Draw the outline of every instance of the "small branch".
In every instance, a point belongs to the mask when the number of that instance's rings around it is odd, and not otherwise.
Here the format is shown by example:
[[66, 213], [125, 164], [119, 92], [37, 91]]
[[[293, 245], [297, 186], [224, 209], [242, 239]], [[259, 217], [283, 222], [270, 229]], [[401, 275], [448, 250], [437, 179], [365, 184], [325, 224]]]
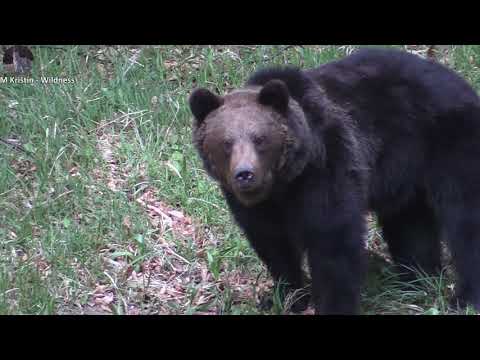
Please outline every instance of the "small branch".
[[22, 146], [19, 144], [17, 144], [15, 140], [10, 139], [4, 140], [5, 139], [0, 139], [0, 142], [11, 147], [15, 150], [26, 153], [27, 154], [31, 156], [33, 156], [33, 154], [27, 150]]
[[57, 50], [68, 51], [68, 49], [62, 47], [52, 46], [39, 45], [37, 46], [30, 46], [32, 47], [43, 48], [47, 48]]

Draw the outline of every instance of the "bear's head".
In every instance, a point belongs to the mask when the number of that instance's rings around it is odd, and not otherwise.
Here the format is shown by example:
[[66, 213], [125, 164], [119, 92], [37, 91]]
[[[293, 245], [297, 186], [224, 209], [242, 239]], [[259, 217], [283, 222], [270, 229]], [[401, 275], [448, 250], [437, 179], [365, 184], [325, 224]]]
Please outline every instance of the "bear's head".
[[194, 116], [193, 140], [207, 171], [225, 189], [233, 194], [244, 206], [253, 206], [267, 199], [276, 185], [287, 183], [300, 174], [309, 159], [312, 137], [304, 113], [298, 104], [289, 94], [289, 90], [283, 81], [274, 79], [261, 86], [251, 86], [236, 90], [222, 97], [202, 88], [194, 90], [189, 99], [190, 108]]

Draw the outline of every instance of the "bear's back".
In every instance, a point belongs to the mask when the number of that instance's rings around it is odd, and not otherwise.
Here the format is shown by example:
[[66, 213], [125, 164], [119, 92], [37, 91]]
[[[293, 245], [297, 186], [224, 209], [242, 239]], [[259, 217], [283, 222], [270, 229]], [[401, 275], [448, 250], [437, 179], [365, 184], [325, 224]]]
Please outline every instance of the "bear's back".
[[480, 105], [479, 99], [476, 93], [467, 82], [453, 71], [435, 61], [423, 59], [418, 56], [399, 50], [365, 48], [349, 56], [337, 61], [332, 62], [306, 72], [311, 77], [325, 88], [331, 97], [339, 103], [355, 103], [374, 106], [401, 101], [413, 108], [434, 113], [450, 111], [460, 106], [475, 105]]

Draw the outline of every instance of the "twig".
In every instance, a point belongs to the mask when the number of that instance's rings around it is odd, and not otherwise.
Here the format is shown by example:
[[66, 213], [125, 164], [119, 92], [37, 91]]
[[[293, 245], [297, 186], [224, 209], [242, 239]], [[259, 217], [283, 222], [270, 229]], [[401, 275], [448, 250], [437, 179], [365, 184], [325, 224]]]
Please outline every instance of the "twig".
[[174, 251], [172, 250], [170, 246], [166, 246], [166, 251], [167, 251], [172, 255], [176, 257], [184, 262], [189, 265], [191, 265], [191, 262], [186, 259], [178, 254]]
[[284, 52], [291, 48], [299, 47], [302, 48], [304, 47], [301, 45], [288, 45], [286, 46], [281, 49], [280, 48], [280, 52], [273, 56], [272, 59], [274, 59], [281, 55], [283, 55]]
[[26, 150], [23, 146], [20, 145], [15, 143], [9, 139], [7, 140], [0, 139], [0, 142], [11, 147], [16, 150], [19, 151], [23, 152], [31, 156], [33, 155], [30, 151]]
[[152, 112], [148, 110], [140, 110], [138, 111], [127, 113], [125, 113], [118, 117], [110, 121], [99, 126], [94, 129], [90, 130], [89, 133], [96, 132], [97, 132], [101, 129], [110, 125], [111, 124], [116, 122], [128, 116], [132, 115], [141, 114], [137, 117], [139, 117], [147, 113]]
[[224, 208], [223, 208], [218, 205], [203, 199], [192, 197], [190, 197], [189, 200], [199, 201], [212, 206], [223, 212], [227, 213], [228, 211]]
[[73, 190], [69, 190], [57, 196], [56, 198], [52, 199], [48, 199], [44, 201], [39, 205], [42, 206], [43, 206], [51, 202], [53, 202], [64, 196], [65, 196], [73, 192]]
[[34, 47], [46, 48], [58, 50], [68, 51], [68, 49], [62, 47], [52, 46], [38, 45], [40, 46], [31, 46]]

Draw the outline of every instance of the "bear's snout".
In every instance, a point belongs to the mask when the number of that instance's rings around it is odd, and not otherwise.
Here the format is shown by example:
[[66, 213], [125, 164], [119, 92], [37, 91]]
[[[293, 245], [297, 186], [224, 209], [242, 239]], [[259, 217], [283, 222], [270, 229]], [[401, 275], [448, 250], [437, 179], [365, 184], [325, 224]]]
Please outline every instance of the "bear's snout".
[[237, 191], [244, 192], [249, 192], [257, 187], [262, 178], [261, 168], [259, 166], [259, 157], [253, 145], [250, 141], [239, 141], [233, 146], [230, 167], [230, 180], [232, 185]]
[[237, 186], [242, 190], [247, 190], [254, 186], [255, 182], [255, 175], [252, 167], [243, 166], [236, 169], [234, 175], [234, 179]]

